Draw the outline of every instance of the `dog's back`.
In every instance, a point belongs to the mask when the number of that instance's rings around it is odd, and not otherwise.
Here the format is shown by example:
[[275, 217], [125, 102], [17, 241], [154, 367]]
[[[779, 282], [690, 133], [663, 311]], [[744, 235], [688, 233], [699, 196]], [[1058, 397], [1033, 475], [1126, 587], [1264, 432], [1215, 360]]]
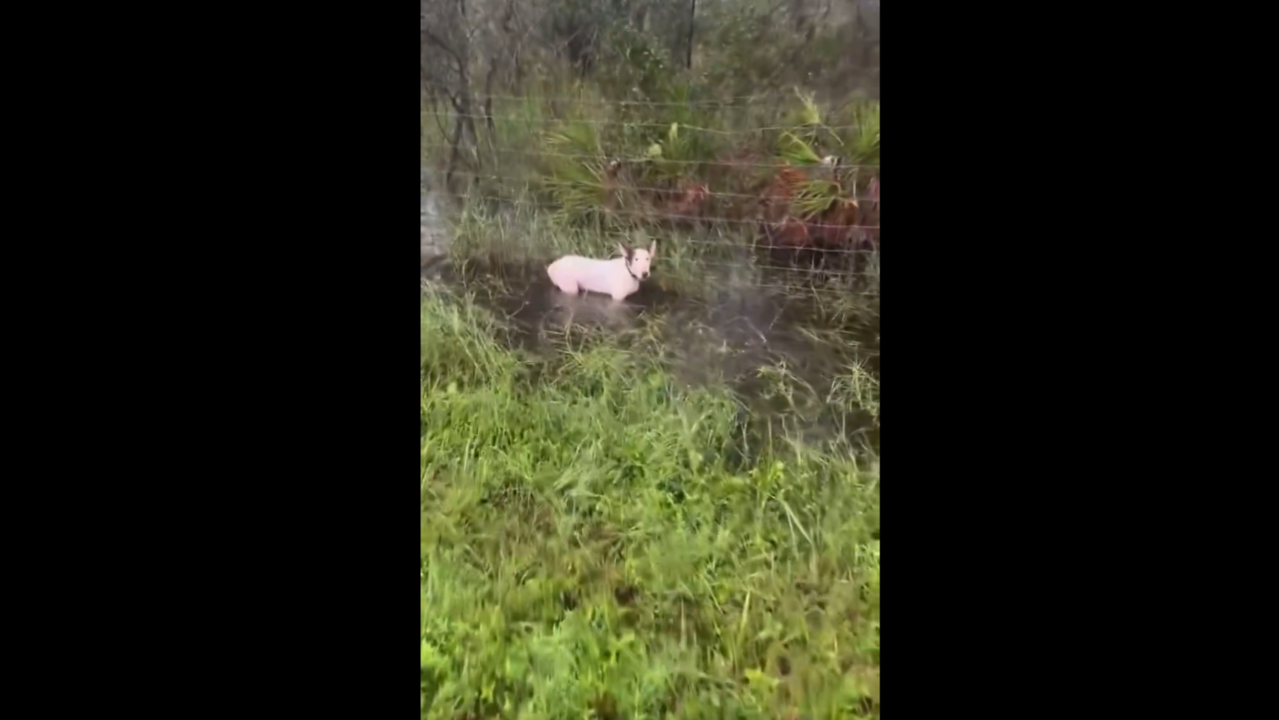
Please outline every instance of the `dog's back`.
[[547, 267], [547, 273], [553, 284], [563, 292], [575, 294], [583, 289], [579, 282], [579, 271], [591, 259], [574, 255], [567, 255], [553, 262]]
[[[569, 255], [553, 262], [547, 269], [548, 276], [559, 289], [567, 293], [577, 293], [582, 290], [615, 296], [621, 288], [617, 287], [619, 283], [617, 263], [612, 260], [602, 260], [573, 255]], [[624, 267], [620, 270], [625, 273]]]

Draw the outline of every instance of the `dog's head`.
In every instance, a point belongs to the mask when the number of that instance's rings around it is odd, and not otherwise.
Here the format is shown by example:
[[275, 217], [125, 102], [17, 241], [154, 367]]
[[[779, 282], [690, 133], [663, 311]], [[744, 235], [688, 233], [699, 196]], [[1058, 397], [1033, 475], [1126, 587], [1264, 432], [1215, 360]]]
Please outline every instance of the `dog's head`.
[[651, 262], [656, 252], [656, 243], [654, 239], [648, 248], [637, 248], [633, 249], [619, 242], [618, 247], [626, 261], [626, 266], [631, 275], [640, 280], [649, 278]]

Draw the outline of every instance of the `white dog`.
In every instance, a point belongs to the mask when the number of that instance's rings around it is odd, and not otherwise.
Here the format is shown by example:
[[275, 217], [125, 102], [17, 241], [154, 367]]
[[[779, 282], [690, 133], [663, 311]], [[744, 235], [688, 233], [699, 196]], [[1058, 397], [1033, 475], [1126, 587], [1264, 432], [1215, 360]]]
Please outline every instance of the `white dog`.
[[647, 279], [650, 273], [650, 265], [656, 251], [655, 239], [647, 249], [631, 249], [623, 245], [617, 245], [624, 257], [607, 260], [600, 260], [571, 255], [560, 258], [548, 266], [547, 273], [553, 283], [563, 292], [573, 294], [585, 291], [609, 295], [616, 301], [620, 301], [639, 290], [641, 280]]

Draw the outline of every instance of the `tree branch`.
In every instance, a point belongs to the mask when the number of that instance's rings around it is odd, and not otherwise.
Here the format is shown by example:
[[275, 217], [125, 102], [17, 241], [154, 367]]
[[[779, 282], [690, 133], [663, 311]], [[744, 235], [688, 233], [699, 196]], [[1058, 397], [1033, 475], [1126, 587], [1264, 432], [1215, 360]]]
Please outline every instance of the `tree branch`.
[[456, 61], [459, 71], [465, 79], [465, 59], [454, 49], [437, 36], [430, 30], [422, 27], [421, 32], [431, 44], [451, 55]]

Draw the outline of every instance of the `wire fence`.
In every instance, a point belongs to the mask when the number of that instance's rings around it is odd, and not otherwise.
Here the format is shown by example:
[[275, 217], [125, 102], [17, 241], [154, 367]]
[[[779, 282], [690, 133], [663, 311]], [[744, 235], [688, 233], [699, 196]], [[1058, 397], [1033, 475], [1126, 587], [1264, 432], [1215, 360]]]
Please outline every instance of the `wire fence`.
[[[600, 211], [610, 215], [656, 221], [679, 221], [732, 224], [750, 226], [758, 226], [762, 221], [757, 218], [743, 218], [721, 217], [710, 215], [678, 214], [655, 208], [626, 209], [605, 207]], [[879, 230], [879, 225], [840, 224], [832, 223], [806, 222], [802, 225], [810, 231], [831, 230]], [[472, 193], [466, 193], [460, 197], [470, 201], [489, 201], [499, 203], [513, 200], [509, 195], [487, 195]], [[520, 201], [527, 207], [535, 207], [552, 211], [562, 209], [554, 202], [540, 202], [535, 199], [525, 199]], [[686, 238], [687, 242], [715, 244], [723, 242], [719, 240], [699, 240], [695, 238]], [[850, 253], [856, 250], [833, 247], [826, 250], [832, 253]], [[786, 227], [785, 222], [772, 224]]]
[[[575, 115], [575, 106], [602, 107], [617, 114], [621, 109], [713, 107], [740, 113], [736, 127], [716, 128], [710, 122], [688, 123], [611, 117], [553, 117], [540, 112], [468, 113], [425, 109], [421, 115], [452, 122], [439, 124], [439, 142], [428, 142], [424, 123], [421, 153], [439, 180], [423, 192], [440, 192], [464, 211], [449, 230], [454, 235], [473, 233], [485, 215], [506, 225], [498, 234], [509, 239], [511, 223], [530, 225], [527, 242], [539, 242], [531, 226], [546, 219], [586, 235], [594, 234], [593, 249], [612, 246], [610, 238], [640, 228], [679, 246], [683, 254], [670, 259], [708, 270], [738, 271], [744, 253], [752, 255], [750, 267], [784, 283], [777, 287], [817, 286], [833, 277], [862, 278], [874, 274], [874, 292], [878, 290], [879, 212], [878, 107], [872, 118], [827, 125], [812, 117], [799, 124], [747, 124], [761, 96], [690, 102], [605, 101], [536, 98], [537, 103], [559, 102], [564, 115]], [[665, 150], [680, 134], [713, 138], [707, 144]], [[453, 240], [480, 250], [484, 243], [470, 236]], [[572, 127], [603, 130], [573, 137], [564, 129]], [[493, 96], [494, 100], [534, 102], [517, 96]], [[628, 133], [631, 128], [662, 129], [654, 133]], [[779, 139], [785, 136], [793, 150], [782, 151]]]
[[756, 106], [761, 102], [795, 98], [793, 91], [771, 91], [752, 95], [733, 96], [717, 99], [673, 101], [595, 99], [564, 96], [548, 96], [533, 98], [518, 95], [486, 94], [483, 98], [501, 101], [527, 103], [535, 100], [540, 103], [594, 107], [706, 107], [743, 109]]
[[[448, 119], [464, 118], [489, 122], [537, 124], [541, 120], [530, 115], [495, 115], [441, 111], [422, 111], [422, 115]], [[723, 129], [697, 126], [692, 124], [677, 123], [680, 131], [694, 131], [729, 136], [738, 136], [797, 130], [795, 125], [774, 125], [737, 129]], [[669, 129], [673, 122], [595, 118], [575, 118], [561, 122], [601, 127], [623, 127]], [[858, 124], [840, 124], [838, 125], [822, 125], [822, 129], [835, 132], [858, 129]]]
[[[534, 157], [547, 157], [577, 160], [616, 160], [629, 163], [662, 163], [676, 165], [724, 167], [741, 169], [746, 168], [775, 169], [794, 168], [794, 164], [776, 162], [772, 163], [761, 163], [730, 160], [702, 159], [674, 159], [648, 155], [637, 155], [629, 158], [616, 155], [605, 156], [583, 153], [564, 153], [556, 151], [536, 149], [532, 150], [513, 148], [492, 148], [487, 151], [497, 154], [507, 154]], [[878, 170], [879, 164], [869, 164], [849, 163], [840, 167]], [[450, 150], [452, 146], [444, 144], [422, 144], [423, 150]]]
[[[525, 180], [513, 175], [486, 174], [465, 170], [458, 170], [454, 172], [454, 176], [477, 180], [510, 181]], [[723, 191], [713, 191], [706, 187], [705, 191], [708, 196], [712, 197], [761, 201], [760, 194]], [[668, 187], [647, 186], [630, 184], [626, 187], [632, 190], [645, 192], [679, 194]], [[877, 198], [872, 195], [864, 195], [853, 199], [865, 202], [876, 202]]]

